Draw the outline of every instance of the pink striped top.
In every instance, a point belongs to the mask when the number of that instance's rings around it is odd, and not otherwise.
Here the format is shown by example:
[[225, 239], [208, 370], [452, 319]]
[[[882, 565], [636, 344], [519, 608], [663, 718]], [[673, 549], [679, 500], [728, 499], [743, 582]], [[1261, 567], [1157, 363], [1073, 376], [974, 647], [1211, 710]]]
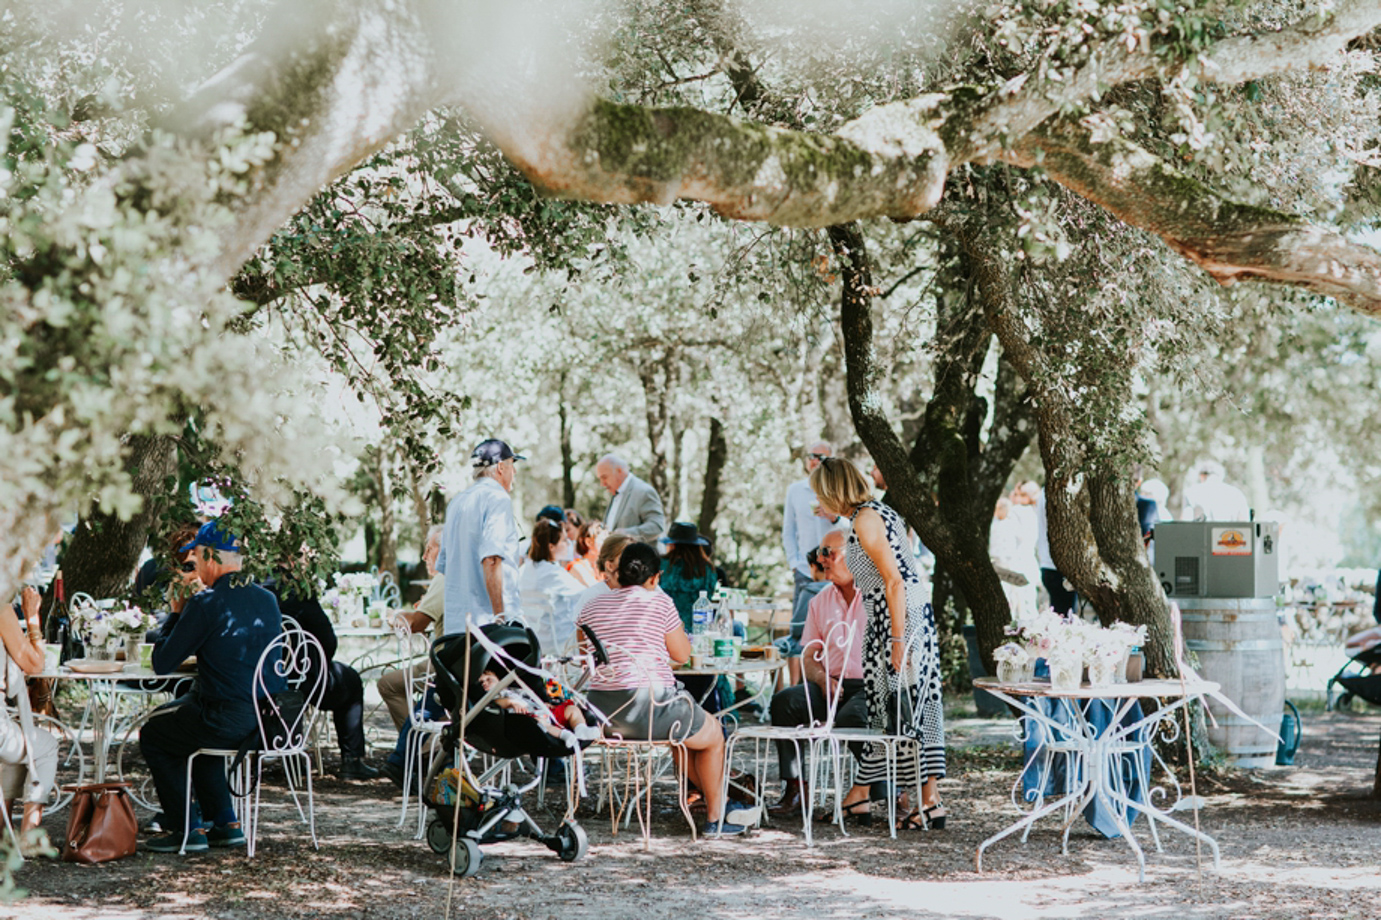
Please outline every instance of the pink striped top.
[[619, 589], [594, 597], [585, 604], [578, 617], [577, 624], [588, 626], [609, 652], [609, 666], [598, 669], [590, 684], [590, 690], [630, 690], [650, 686], [672, 686], [674, 682], [665, 636], [682, 628], [674, 603], [665, 592], [634, 586]]

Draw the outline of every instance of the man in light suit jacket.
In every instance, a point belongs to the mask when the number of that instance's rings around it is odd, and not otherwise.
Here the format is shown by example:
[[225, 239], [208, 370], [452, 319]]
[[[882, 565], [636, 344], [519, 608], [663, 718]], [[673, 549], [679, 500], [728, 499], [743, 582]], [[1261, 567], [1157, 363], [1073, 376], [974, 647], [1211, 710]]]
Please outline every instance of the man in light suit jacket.
[[662, 535], [665, 525], [665, 518], [661, 499], [651, 485], [631, 474], [627, 462], [616, 454], [608, 454], [595, 465], [595, 472], [600, 482], [612, 496], [604, 518], [605, 531], [623, 533], [639, 541], [652, 544]]

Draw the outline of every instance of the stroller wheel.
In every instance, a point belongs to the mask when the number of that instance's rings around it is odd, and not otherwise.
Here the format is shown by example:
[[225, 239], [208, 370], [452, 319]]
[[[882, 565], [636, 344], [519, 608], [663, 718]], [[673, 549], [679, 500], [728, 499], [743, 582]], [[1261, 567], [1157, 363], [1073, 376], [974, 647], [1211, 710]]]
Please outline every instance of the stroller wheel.
[[462, 878], [473, 877], [479, 870], [483, 856], [478, 844], [468, 837], [462, 837], [457, 840], [452, 852], [451, 869], [456, 875]]
[[434, 817], [427, 825], [425, 837], [427, 843], [434, 853], [444, 856], [450, 848], [451, 840], [451, 829], [448, 823]]
[[586, 854], [588, 847], [588, 839], [586, 834], [579, 824], [572, 822], [562, 823], [556, 834], [556, 844], [553, 848], [561, 860], [568, 862], [577, 860]]

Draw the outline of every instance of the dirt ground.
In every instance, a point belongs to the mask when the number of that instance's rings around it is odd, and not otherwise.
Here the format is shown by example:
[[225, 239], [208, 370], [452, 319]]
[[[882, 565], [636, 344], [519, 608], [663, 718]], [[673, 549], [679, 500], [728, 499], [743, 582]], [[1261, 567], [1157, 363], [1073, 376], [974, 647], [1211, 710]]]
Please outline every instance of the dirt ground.
[[[266, 789], [259, 849], [252, 861], [241, 849], [184, 857], [144, 854], [96, 868], [33, 860], [18, 875], [29, 896], [0, 910], [0, 916], [109, 920], [210, 917], [228, 920], [332, 916], [384, 920], [451, 917], [503, 920], [647, 920], [703, 918], [1002, 918], [1006, 920], [1057, 918], [1374, 918], [1381, 891], [1381, 801], [1370, 798], [1381, 716], [1308, 712], [1296, 767], [1258, 771], [1213, 771], [1199, 777], [1202, 826], [1222, 847], [1221, 867], [1213, 870], [1207, 849], [1200, 872], [1192, 840], [1163, 829], [1164, 853], [1155, 853], [1143, 822], [1136, 824], [1137, 838], [1148, 851], [1146, 882], [1138, 884], [1135, 861], [1125, 841], [1100, 839], [1080, 820], [1062, 855], [1057, 821], [1039, 823], [1026, 843], [1009, 837], [988, 849], [982, 875], [974, 871], [974, 848], [1016, 818], [1010, 795], [1020, 762], [1009, 723], [959, 718], [950, 722], [950, 774], [941, 787], [951, 817], [946, 830], [889, 837], [885, 827], [855, 828], [845, 837], [832, 826], [816, 824], [815, 846], [806, 848], [798, 820], [759, 830], [746, 839], [692, 842], [669, 787], [658, 792], [651, 848], [645, 850], [636, 825], [613, 836], [607, 815], [582, 817], [592, 845], [585, 859], [566, 864], [532, 841], [512, 841], [488, 846], [477, 878], [450, 881], [443, 860], [397, 825], [399, 798], [388, 781], [346, 784], [326, 777], [315, 786], [320, 849], [316, 852], [277, 782]], [[533, 809], [544, 827], [557, 823], [559, 808]], [[50, 834], [61, 834], [65, 814], [48, 821]]]

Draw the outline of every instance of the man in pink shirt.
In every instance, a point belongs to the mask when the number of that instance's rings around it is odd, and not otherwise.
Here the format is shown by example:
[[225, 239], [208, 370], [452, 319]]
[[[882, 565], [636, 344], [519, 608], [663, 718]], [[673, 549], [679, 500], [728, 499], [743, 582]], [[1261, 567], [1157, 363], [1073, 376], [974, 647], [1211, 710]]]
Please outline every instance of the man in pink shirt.
[[[770, 706], [771, 724], [775, 726], [799, 726], [825, 720], [827, 712], [826, 687], [840, 695], [834, 725], [841, 727], [863, 727], [866, 723], [866, 702], [863, 686], [862, 656], [864, 617], [861, 595], [844, 560], [844, 533], [835, 530], [825, 535], [817, 553], [830, 584], [811, 599], [801, 641], [805, 650], [801, 658], [805, 681], [774, 694]], [[803, 794], [797, 748], [791, 741], [778, 741], [779, 768], [786, 785], [781, 800], [768, 811], [773, 814], [782, 815], [800, 811]], [[843, 628], [830, 630], [841, 622], [853, 624], [852, 640], [847, 653], [839, 644], [847, 633]], [[821, 655], [822, 643], [829, 637], [828, 654]]]

